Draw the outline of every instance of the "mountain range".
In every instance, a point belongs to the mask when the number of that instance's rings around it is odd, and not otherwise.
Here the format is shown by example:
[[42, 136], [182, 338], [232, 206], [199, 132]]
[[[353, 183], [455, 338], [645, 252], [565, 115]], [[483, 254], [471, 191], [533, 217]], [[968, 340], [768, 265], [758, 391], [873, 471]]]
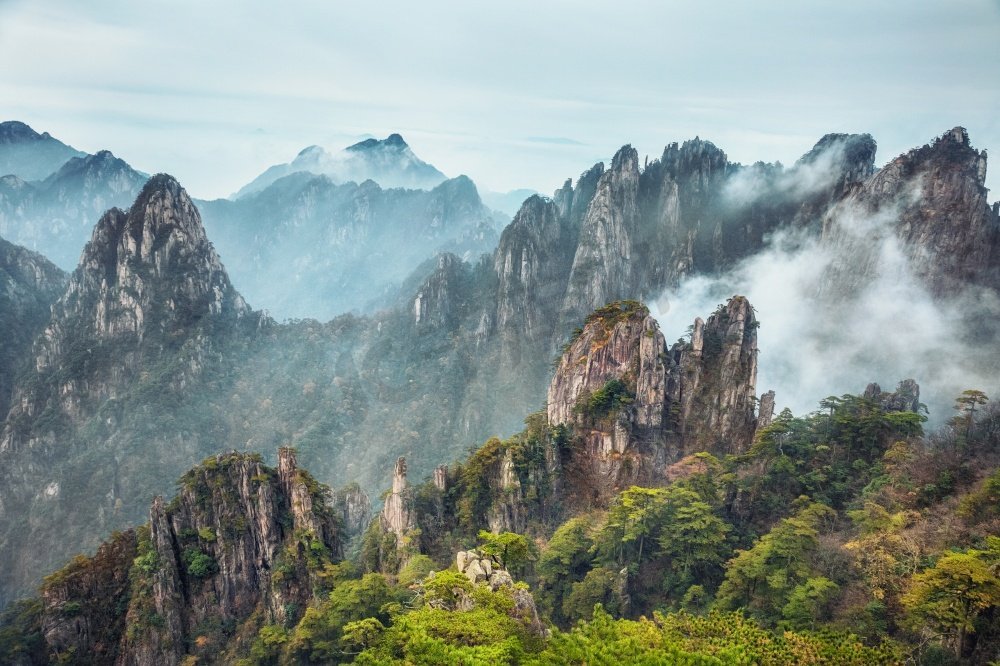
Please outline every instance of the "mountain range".
[[[967, 318], [948, 330], [955, 349], [989, 372], [996, 365], [1000, 207], [987, 201], [985, 151], [976, 150], [961, 127], [876, 169], [874, 139], [868, 135], [826, 135], [793, 166], [732, 164], [721, 149], [701, 138], [666, 146], [660, 158], [643, 165], [630, 145], [566, 183], [550, 197], [531, 196], [500, 234], [491, 255], [482, 256], [491, 223], [471, 181], [458, 177], [426, 191], [384, 189], [373, 183], [338, 185], [323, 175], [291, 174], [234, 201], [196, 203], [173, 177], [161, 173], [143, 181], [133, 202], [100, 215], [73, 273], [68, 277], [37, 254], [9, 245], [0, 246], [0, 275], [15, 315], [0, 311], [11, 352], [0, 359], [19, 374], [0, 399], [9, 408], [0, 433], [0, 601], [22, 596], [74, 552], [91, 551], [111, 532], [141, 523], [154, 496], [171, 494], [173, 481], [198, 460], [232, 449], [270, 455], [289, 444], [321, 482], [342, 485], [355, 480], [368, 493], [386, 486], [402, 455], [413, 474], [427, 475], [496, 434], [516, 434], [526, 416], [544, 408], [547, 426], [571, 428], [583, 457], [511, 459], [489, 457], [491, 492], [450, 509], [501, 531], [518, 531], [554, 497], [575, 507], [605, 507], [630, 484], [659, 484], [686, 455], [742, 456], [772, 419], [775, 395], [758, 390], [758, 318], [748, 300], [737, 296], [692, 322], [656, 318], [641, 304], [697, 278], [721, 277], [772, 249], [775, 237], [824, 256], [809, 292], [825, 312], [849, 318], [887, 268], [903, 267], [930, 305], [974, 301]], [[287, 241], [299, 227], [321, 228], [328, 218], [307, 213], [317, 209], [341, 211], [327, 242], [345, 257], [373, 252], [404, 232], [393, 226], [381, 237], [375, 221], [406, 215], [414, 224], [409, 270], [378, 254], [368, 266], [383, 267], [388, 279], [353, 269], [383, 297], [375, 312], [279, 323], [244, 299], [222, 260], [253, 261], [273, 281], [294, 270], [293, 257], [309, 256], [313, 276], [338, 268], [305, 240]], [[387, 502], [383, 525], [396, 525], [394, 544], [416, 527], [431, 535], [436, 526]], [[872, 387], [870, 399], [892, 411], [915, 413], [921, 399], [905, 384], [893, 395]], [[426, 542], [425, 552], [446, 551], [451, 544]], [[101, 153], [60, 168], [99, 158], [109, 165], [116, 158]], [[324, 289], [353, 289], [335, 276]], [[538, 484], [561, 478], [562, 491]], [[242, 242], [244, 255], [225, 250]], [[514, 484], [512, 469], [528, 475]]]

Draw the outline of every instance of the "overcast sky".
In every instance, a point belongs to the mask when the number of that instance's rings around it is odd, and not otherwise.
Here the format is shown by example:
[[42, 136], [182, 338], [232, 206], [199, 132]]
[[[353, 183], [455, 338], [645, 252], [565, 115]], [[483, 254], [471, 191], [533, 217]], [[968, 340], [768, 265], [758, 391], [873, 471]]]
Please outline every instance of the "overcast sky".
[[[588, 2], [580, 0], [426, 1], [205, 2], [0, 0], [0, 119], [19, 119], [89, 153], [106, 147], [144, 172], [171, 172], [197, 197], [227, 196], [273, 163], [287, 162], [307, 144], [337, 149], [366, 136], [401, 132], [417, 153], [452, 177], [463, 172], [493, 191], [529, 187], [548, 192], [627, 142], [653, 157], [669, 142], [700, 136], [715, 141], [734, 161], [793, 161], [826, 132], [871, 132], [879, 143], [879, 164], [960, 124], [968, 127], [974, 146], [1000, 152], [1000, 0], [874, 1], [827, 0]], [[1000, 199], [1000, 164], [994, 160], [988, 182]]]

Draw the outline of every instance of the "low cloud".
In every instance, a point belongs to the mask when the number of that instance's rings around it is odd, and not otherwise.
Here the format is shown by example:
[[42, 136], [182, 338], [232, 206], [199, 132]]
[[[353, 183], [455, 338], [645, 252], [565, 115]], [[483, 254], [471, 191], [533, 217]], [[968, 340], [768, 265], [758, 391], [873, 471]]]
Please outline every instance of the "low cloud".
[[779, 409], [786, 406], [799, 415], [814, 411], [825, 396], [860, 392], [873, 380], [889, 391], [902, 379], [913, 378], [921, 385], [921, 399], [928, 406], [932, 423], [940, 423], [951, 417], [954, 398], [965, 388], [980, 388], [993, 397], [998, 383], [996, 344], [974, 340], [975, 323], [984, 312], [993, 317], [1000, 315], [996, 295], [974, 288], [946, 299], [934, 297], [914, 271], [906, 249], [893, 231], [902, 202], [877, 214], [865, 214], [851, 207], [841, 207], [826, 224], [837, 231], [824, 240], [803, 231], [781, 231], [770, 237], [764, 249], [721, 276], [695, 276], [657, 298], [650, 307], [667, 337], [684, 333], [696, 316], [704, 317], [733, 294], [745, 295], [755, 307], [761, 326], [758, 332], [759, 356], [758, 393], [774, 388]]

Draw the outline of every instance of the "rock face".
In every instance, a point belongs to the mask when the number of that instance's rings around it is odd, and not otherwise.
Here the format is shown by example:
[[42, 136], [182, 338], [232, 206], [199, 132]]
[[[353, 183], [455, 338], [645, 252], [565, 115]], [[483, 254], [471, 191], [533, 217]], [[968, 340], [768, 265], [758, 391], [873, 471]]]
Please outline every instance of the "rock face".
[[882, 391], [878, 383], [869, 383], [863, 394], [864, 397], [877, 403], [887, 412], [898, 411], [907, 411], [918, 413], [923, 409], [920, 400], [920, 390], [916, 380], [908, 379], [900, 382], [895, 392]]
[[49, 320], [51, 306], [65, 290], [67, 276], [53, 264], [40, 255], [0, 239], [0, 328], [5, 338], [0, 349], [0, 414], [6, 414], [10, 406], [10, 400], [15, 384], [15, 378], [30, 365], [32, 342]]
[[125, 627], [125, 612], [129, 595], [129, 572], [137, 553], [137, 539], [134, 529], [118, 534], [99, 548], [92, 558], [79, 556], [63, 569], [47, 578], [41, 592], [44, 609], [41, 622], [41, 628], [50, 654], [76, 655], [93, 663], [112, 664], [118, 658]]
[[133, 169], [125, 162], [108, 151], [101, 151], [96, 154], [71, 157], [56, 171], [39, 182], [24, 182], [30, 179], [20, 175], [0, 179], [0, 235], [44, 254], [63, 269], [70, 270], [75, 266], [90, 235], [94, 219], [110, 207], [127, 208], [140, 192], [148, 176]]
[[334, 498], [334, 506], [341, 518], [344, 533], [346, 538], [350, 539], [361, 535], [370, 523], [372, 516], [372, 510], [370, 498], [357, 483], [353, 483], [336, 491]]
[[115, 535], [91, 557], [78, 556], [69, 566], [47, 578], [42, 590], [43, 611], [41, 623], [51, 659], [72, 654], [91, 663], [151, 666], [180, 663], [190, 653], [204, 659], [239, 633], [243, 621], [294, 622], [311, 599], [317, 571], [341, 558], [343, 541], [335, 514], [327, 502], [327, 491], [306, 472], [296, 467], [294, 450], [281, 449], [277, 471], [263, 465], [259, 456], [233, 453], [210, 458], [179, 480], [180, 492], [168, 505], [158, 496], [152, 504], [148, 526]]
[[696, 318], [690, 345], [674, 345], [671, 351], [676, 370], [668, 380], [668, 393], [673, 402], [679, 406], [678, 427], [686, 453], [705, 450], [718, 454], [739, 454], [749, 446], [757, 426], [756, 408], [757, 340], [756, 330], [758, 326], [752, 307], [744, 297], [735, 296], [703, 322]]

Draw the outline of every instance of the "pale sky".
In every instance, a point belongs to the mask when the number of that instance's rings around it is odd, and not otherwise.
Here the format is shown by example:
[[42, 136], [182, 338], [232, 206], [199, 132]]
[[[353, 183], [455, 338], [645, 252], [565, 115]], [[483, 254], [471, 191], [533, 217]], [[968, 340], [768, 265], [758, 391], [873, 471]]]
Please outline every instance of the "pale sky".
[[[735, 161], [779, 160], [789, 165], [827, 132], [871, 132], [879, 144], [879, 165], [959, 124], [968, 128], [974, 146], [1000, 152], [1000, 0], [853, 1], [849, 0], [684, 1], [454, 0], [398, 1], [232, 1], [0, 0], [0, 119], [17, 119], [90, 153], [106, 147], [142, 171], [172, 173], [197, 197], [227, 196], [272, 164], [289, 161], [301, 148], [315, 143], [336, 150], [363, 137], [401, 132], [417, 154], [451, 176], [466, 173], [482, 187], [495, 190], [529, 187], [548, 192], [628, 142], [652, 158], [668, 143], [698, 136], [714, 141]], [[987, 183], [1000, 199], [1000, 164], [994, 160]]]

